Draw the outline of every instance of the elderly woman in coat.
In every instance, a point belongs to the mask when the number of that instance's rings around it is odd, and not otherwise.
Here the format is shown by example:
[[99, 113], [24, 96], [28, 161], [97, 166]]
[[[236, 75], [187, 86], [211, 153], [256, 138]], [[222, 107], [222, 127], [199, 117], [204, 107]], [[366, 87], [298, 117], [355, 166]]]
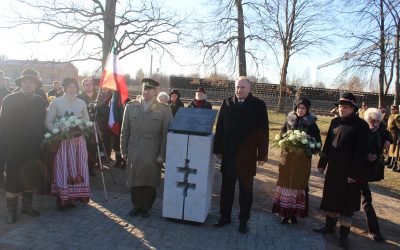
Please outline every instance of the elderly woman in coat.
[[[297, 217], [305, 218], [308, 214], [308, 185], [311, 169], [311, 157], [308, 157], [305, 152], [299, 153], [282, 150], [279, 166], [279, 174], [276, 191], [273, 200], [273, 207], [272, 211], [280, 215], [282, 224], [287, 224], [290, 220], [293, 224], [297, 223]], [[311, 102], [307, 99], [300, 99], [296, 104], [293, 112], [289, 113], [285, 122], [281, 130], [281, 135], [290, 130], [300, 130], [315, 138], [319, 143], [321, 142], [320, 131], [316, 123], [317, 119], [316, 116], [309, 112]]]
[[318, 170], [322, 175], [326, 171], [323, 193], [320, 208], [326, 216], [326, 221], [324, 227], [312, 229], [316, 232], [325, 234], [334, 233], [338, 219], [340, 222], [340, 244], [343, 248], [347, 248], [349, 244], [348, 237], [349, 236], [353, 213], [360, 210], [361, 195], [360, 191], [360, 187], [357, 181], [361, 171], [367, 162], [368, 150], [368, 142], [369, 128], [367, 123], [357, 115], [356, 99], [353, 93], [346, 92], [341, 95], [339, 101], [334, 105], [338, 106], [339, 113], [339, 117], [332, 119], [318, 165]]
[[127, 160], [127, 186], [131, 188], [131, 198], [133, 205], [132, 210], [128, 213], [131, 217], [141, 215], [145, 218], [149, 217], [151, 209], [156, 197], [156, 188], [159, 184], [161, 175], [161, 166], [165, 159], [166, 149], [167, 130], [172, 117], [171, 109], [166, 105], [157, 102], [156, 97], [156, 89], [159, 84], [155, 81], [144, 77], [143, 81], [142, 97], [131, 102], [127, 105], [124, 113], [121, 134], [121, 150], [123, 158]]

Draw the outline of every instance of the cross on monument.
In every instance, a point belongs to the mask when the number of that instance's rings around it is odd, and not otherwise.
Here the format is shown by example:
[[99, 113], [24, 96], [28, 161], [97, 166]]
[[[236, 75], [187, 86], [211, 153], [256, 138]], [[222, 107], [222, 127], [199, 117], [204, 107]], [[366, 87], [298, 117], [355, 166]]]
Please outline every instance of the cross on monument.
[[177, 187], [179, 187], [183, 188], [183, 194], [185, 198], [187, 195], [187, 190], [190, 189], [194, 189], [196, 188], [196, 184], [194, 183], [189, 183], [188, 178], [190, 174], [197, 174], [197, 169], [190, 168], [189, 164], [190, 160], [189, 159], [185, 159], [185, 163], [184, 167], [177, 167], [178, 171], [178, 173], [184, 173], [184, 180], [181, 182], [177, 182]]

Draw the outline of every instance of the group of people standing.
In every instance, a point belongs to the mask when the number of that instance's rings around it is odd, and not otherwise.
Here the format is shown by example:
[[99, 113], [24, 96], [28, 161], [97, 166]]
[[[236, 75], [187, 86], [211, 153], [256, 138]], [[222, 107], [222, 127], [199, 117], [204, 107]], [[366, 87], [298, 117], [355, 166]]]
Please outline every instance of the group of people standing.
[[[393, 138], [382, 123], [383, 115], [379, 109], [368, 109], [361, 119], [357, 113], [356, 97], [351, 93], [343, 93], [336, 104], [338, 115], [331, 122], [317, 168], [322, 175], [326, 172], [321, 207], [326, 216], [325, 226], [313, 230], [319, 233], [333, 233], [340, 220], [340, 242], [343, 247], [347, 247], [353, 212], [360, 210], [361, 196], [363, 196], [363, 207], [367, 217], [369, 230], [374, 240], [382, 241], [368, 183], [383, 178], [382, 165], [384, 149], [388, 150]], [[40, 145], [46, 130], [53, 130], [56, 117], [60, 117], [67, 111], [84, 120], [90, 120], [85, 100], [93, 98], [93, 94], [77, 98], [78, 84], [75, 78], [67, 78], [62, 82], [63, 94], [51, 102], [46, 113], [47, 101], [34, 93], [41, 85], [38, 72], [26, 69], [16, 83], [20, 91], [6, 96], [3, 100], [0, 115], [0, 159], [6, 160], [6, 181], [5, 186], [9, 215], [6, 222], [16, 223], [18, 193], [22, 193], [23, 212], [34, 217], [40, 214], [31, 207], [33, 187], [25, 187], [21, 181], [21, 171], [31, 168], [39, 161], [42, 154]], [[214, 226], [222, 227], [230, 223], [236, 183], [239, 182], [239, 233], [247, 233], [253, 197], [253, 184], [257, 166], [268, 161], [269, 124], [266, 104], [251, 94], [251, 84], [247, 76], [236, 79], [234, 95], [222, 101], [217, 120], [213, 153], [221, 160], [222, 183], [220, 201], [220, 217]], [[165, 159], [168, 126], [179, 108], [184, 106], [176, 89], [168, 94], [169, 100], [157, 101], [158, 81], [144, 77], [141, 96], [126, 104], [120, 136], [120, 158], [126, 162], [127, 185], [131, 192], [132, 208], [129, 212], [129, 216], [149, 217], [156, 197], [156, 188], [160, 182], [162, 165]], [[281, 153], [279, 164], [279, 175], [273, 201], [272, 211], [280, 215], [282, 224], [296, 224], [298, 217], [303, 218], [307, 216], [309, 207], [308, 185], [311, 172], [311, 157], [304, 152], [299, 153], [284, 149]], [[61, 142], [54, 157], [51, 193], [57, 195], [57, 205], [61, 208], [74, 206], [75, 198], [88, 203], [90, 193], [87, 142], [81, 135]], [[299, 130], [322, 142], [316, 116], [310, 112], [311, 102], [307, 99], [299, 99], [280, 130], [281, 135], [290, 130]], [[188, 107], [197, 108], [213, 108], [207, 100], [204, 88], [198, 88], [195, 99]], [[71, 174], [81, 180], [73, 184], [68, 181]]]

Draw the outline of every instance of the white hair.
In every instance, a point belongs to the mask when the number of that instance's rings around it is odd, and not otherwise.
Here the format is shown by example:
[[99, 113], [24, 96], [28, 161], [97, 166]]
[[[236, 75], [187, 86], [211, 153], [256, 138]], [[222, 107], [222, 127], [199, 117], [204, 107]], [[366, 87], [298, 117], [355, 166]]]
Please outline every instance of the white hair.
[[364, 116], [364, 120], [368, 122], [368, 120], [373, 119], [371, 120], [382, 121], [383, 119], [383, 115], [381, 111], [379, 109], [375, 108], [369, 108], [365, 111]]
[[169, 95], [168, 94], [164, 92], [160, 92], [157, 97], [157, 101], [161, 103], [161, 102], [165, 102], [165, 103], [169, 101], [170, 99]]

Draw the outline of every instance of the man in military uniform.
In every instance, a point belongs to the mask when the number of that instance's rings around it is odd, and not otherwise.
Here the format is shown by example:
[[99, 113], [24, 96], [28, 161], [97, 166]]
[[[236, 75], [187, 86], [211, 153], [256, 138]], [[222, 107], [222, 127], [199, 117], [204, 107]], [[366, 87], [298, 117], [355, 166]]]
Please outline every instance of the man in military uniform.
[[397, 106], [393, 105], [392, 107], [391, 105], [391, 113], [389, 116], [388, 120], [387, 129], [390, 133], [392, 135], [393, 141], [393, 145], [392, 143], [389, 149], [387, 165], [388, 167], [393, 169], [393, 171], [399, 171], [399, 168], [397, 164], [399, 154], [399, 150], [398, 146], [399, 144], [400, 122], [399, 110]]
[[0, 155], [6, 160], [5, 177], [5, 189], [6, 193], [8, 214], [7, 223], [12, 224], [16, 223], [17, 217], [18, 194], [22, 192], [22, 213], [35, 217], [40, 214], [31, 207], [33, 195], [33, 190], [37, 184], [39, 177], [41, 154], [41, 145], [45, 131], [44, 121], [46, 114], [46, 100], [35, 94], [35, 90], [41, 85], [39, 73], [31, 69], [27, 69], [22, 72], [22, 76], [14, 82], [20, 89], [20, 91], [9, 95], [3, 99], [0, 115]]
[[131, 197], [133, 205], [133, 209], [129, 212], [129, 216], [136, 216], [140, 214], [145, 218], [149, 217], [151, 209], [156, 197], [156, 188], [160, 182], [162, 164], [165, 160], [166, 150], [167, 130], [172, 117], [172, 113], [170, 107], [156, 101], [157, 89], [159, 83], [152, 79], [145, 77], [142, 81], [143, 85], [142, 90], [142, 97], [131, 102], [125, 108], [121, 133], [121, 150], [123, 158], [127, 160], [127, 186], [131, 188]]
[[[2, 99], [3, 101], [4, 97], [11, 93], [11, 92], [7, 87], [7, 78], [5, 77], [5, 73], [2, 71], [0, 71], [0, 106], [1, 108]], [[2, 158], [0, 158], [0, 186], [4, 187], [3, 186], [4, 180], [3, 181], [4, 173], [4, 168], [5, 160]]]

